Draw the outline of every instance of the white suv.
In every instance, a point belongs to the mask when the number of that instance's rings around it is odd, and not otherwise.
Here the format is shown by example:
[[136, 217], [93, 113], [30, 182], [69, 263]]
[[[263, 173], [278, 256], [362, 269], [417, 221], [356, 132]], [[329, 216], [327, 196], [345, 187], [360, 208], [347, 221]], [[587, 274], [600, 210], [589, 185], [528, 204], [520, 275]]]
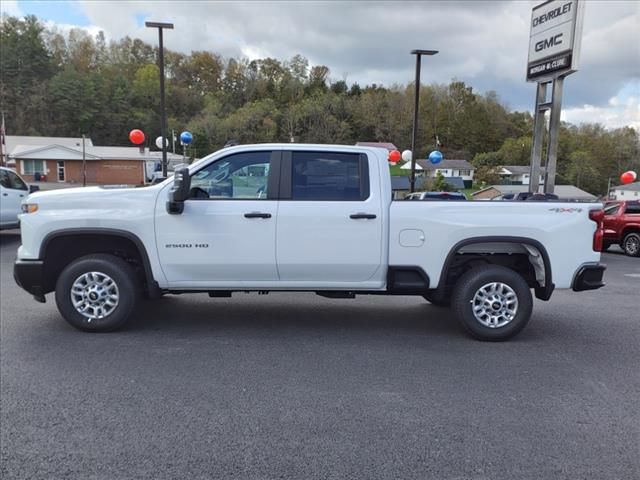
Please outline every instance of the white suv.
[[0, 167], [0, 229], [19, 228], [19, 221], [18, 216], [21, 211], [21, 203], [29, 194], [29, 193], [37, 188], [30, 188], [19, 175], [9, 168]]

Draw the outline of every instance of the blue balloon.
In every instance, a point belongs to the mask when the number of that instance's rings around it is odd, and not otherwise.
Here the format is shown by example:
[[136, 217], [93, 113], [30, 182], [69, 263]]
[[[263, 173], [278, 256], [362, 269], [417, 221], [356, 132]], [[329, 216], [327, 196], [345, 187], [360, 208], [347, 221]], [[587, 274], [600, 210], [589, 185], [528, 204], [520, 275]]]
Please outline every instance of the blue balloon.
[[180, 134], [180, 140], [183, 145], [187, 145], [191, 144], [193, 140], [193, 136], [190, 132], [186, 131], [185, 131]]
[[436, 164], [440, 163], [443, 159], [443, 155], [440, 151], [436, 150], [434, 150], [429, 154], [428, 158], [432, 164]]

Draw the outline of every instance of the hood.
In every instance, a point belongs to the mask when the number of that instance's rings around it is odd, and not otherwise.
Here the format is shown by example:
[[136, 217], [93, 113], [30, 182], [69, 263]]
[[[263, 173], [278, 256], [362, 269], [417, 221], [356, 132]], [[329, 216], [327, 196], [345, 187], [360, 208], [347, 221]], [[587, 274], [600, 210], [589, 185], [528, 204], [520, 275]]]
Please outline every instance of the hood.
[[89, 203], [94, 204], [103, 204], [106, 208], [108, 205], [103, 202], [113, 203], [130, 202], [143, 198], [154, 197], [159, 190], [159, 185], [144, 187], [114, 186], [96, 187], [61, 188], [56, 190], [38, 191], [31, 194], [22, 202], [28, 202], [37, 203], [43, 205], [59, 205], [65, 208], [78, 208]]

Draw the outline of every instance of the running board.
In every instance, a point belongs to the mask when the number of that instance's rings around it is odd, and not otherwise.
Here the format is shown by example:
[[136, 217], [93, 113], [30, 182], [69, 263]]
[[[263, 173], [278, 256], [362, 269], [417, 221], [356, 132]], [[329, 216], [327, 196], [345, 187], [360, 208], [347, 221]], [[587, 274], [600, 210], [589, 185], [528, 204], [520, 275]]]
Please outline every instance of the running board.
[[334, 299], [354, 299], [356, 295], [353, 291], [316, 291], [316, 295], [324, 297]]

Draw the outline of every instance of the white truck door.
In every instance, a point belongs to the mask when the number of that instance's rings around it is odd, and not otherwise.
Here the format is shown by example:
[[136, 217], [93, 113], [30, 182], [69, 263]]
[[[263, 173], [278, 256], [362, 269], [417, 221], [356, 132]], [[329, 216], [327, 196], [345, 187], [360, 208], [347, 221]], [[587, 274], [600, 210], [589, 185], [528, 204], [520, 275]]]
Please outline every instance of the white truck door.
[[164, 273], [171, 287], [209, 287], [258, 286], [263, 282], [273, 282], [278, 280], [275, 255], [277, 204], [277, 175], [271, 175], [279, 170], [280, 153], [266, 150], [235, 153], [216, 160], [191, 174], [191, 198], [185, 202], [183, 214], [168, 214], [165, 207], [169, 189], [160, 194], [166, 197], [156, 203], [156, 233], [158, 253]]
[[18, 223], [18, 215], [21, 211], [21, 201], [28, 196], [29, 192], [28, 187], [20, 177], [11, 171], [5, 170], [0, 170], [0, 223], [4, 226]]
[[277, 228], [277, 262], [281, 282], [286, 285], [298, 284], [301, 288], [305, 286], [329, 288], [333, 287], [378, 288], [384, 284], [383, 254], [383, 219], [378, 166], [366, 154], [337, 152], [295, 150], [283, 153], [280, 193], [281, 202], [279, 206]]

